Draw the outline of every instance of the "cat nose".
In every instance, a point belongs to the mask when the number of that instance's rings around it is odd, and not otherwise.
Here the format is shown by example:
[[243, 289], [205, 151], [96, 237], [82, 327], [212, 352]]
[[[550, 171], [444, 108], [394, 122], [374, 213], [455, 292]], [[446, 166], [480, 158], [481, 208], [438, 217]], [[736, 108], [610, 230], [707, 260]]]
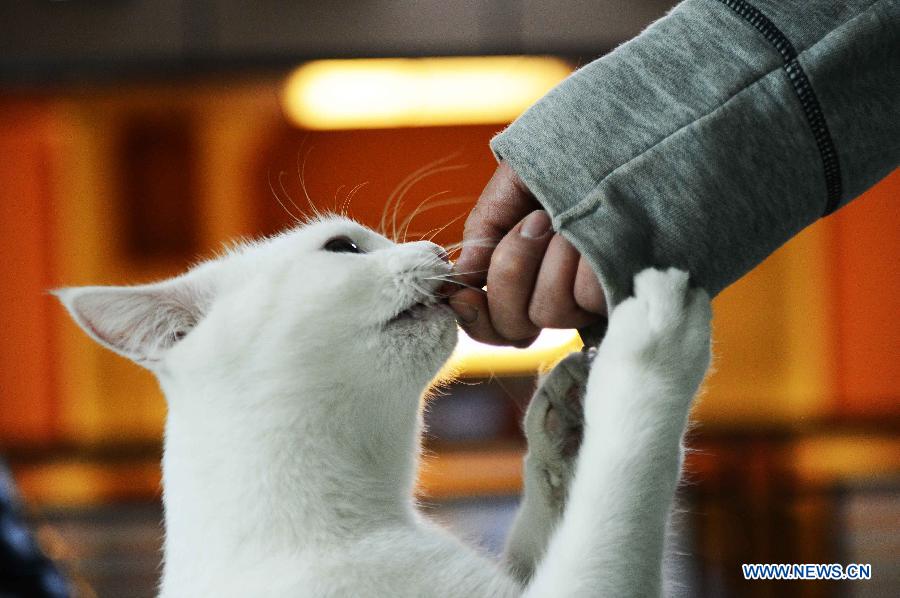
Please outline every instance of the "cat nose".
[[439, 246], [435, 245], [432, 249], [440, 259], [444, 262], [448, 264], [450, 263], [450, 257], [448, 252], [443, 248]]
[[430, 241], [418, 241], [405, 244], [411, 249], [415, 250], [416, 254], [421, 255], [421, 251], [426, 250], [431, 252], [437, 256], [442, 262], [449, 264], [450, 262], [450, 254], [442, 247]]

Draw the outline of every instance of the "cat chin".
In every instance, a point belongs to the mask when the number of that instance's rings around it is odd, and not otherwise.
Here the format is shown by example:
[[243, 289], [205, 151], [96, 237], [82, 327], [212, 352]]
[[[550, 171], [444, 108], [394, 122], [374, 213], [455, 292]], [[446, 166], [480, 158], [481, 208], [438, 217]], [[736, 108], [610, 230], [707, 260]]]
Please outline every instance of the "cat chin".
[[418, 328], [424, 325], [429, 327], [433, 322], [437, 325], [450, 325], [455, 321], [452, 310], [446, 303], [416, 303], [385, 322], [385, 329], [401, 329]]
[[441, 367], [451, 354], [457, 342], [457, 329], [455, 316], [447, 304], [433, 304], [431, 305], [419, 305], [389, 320], [384, 326], [383, 331], [389, 340], [390, 345], [400, 350], [406, 357], [415, 361], [426, 360], [436, 368]]
[[389, 321], [386, 326], [386, 331], [395, 335], [412, 336], [419, 342], [430, 344], [435, 343], [443, 345], [449, 342], [454, 345], [456, 341], [456, 320], [451, 308], [444, 304], [439, 304], [427, 306], [420, 304]]

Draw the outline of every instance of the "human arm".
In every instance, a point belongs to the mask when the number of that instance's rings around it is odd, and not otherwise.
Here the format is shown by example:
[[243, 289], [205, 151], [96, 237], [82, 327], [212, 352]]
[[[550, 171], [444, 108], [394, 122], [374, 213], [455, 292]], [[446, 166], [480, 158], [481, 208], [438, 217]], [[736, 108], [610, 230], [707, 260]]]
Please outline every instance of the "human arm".
[[[853, 199], [892, 170], [900, 159], [900, 113], [896, 72], [900, 66], [900, 3], [888, 0], [839, 2], [754, 2], [767, 19], [752, 21], [726, 3], [713, 0], [687, 0], [635, 39], [576, 72], [492, 141], [492, 148], [552, 218], [553, 226], [590, 264], [600, 280], [605, 305], [614, 306], [629, 295], [634, 273], [648, 266], [676, 266], [691, 272], [693, 282], [715, 295], [810, 223]], [[490, 326], [495, 311], [505, 309], [500, 302], [487, 303], [496, 291], [489, 283], [488, 301], [464, 294], [483, 314], [475, 325], [464, 325], [476, 338], [511, 339]], [[462, 271], [486, 267], [485, 255], [464, 250], [459, 263]], [[477, 223], [467, 226], [467, 239], [483, 234]]]

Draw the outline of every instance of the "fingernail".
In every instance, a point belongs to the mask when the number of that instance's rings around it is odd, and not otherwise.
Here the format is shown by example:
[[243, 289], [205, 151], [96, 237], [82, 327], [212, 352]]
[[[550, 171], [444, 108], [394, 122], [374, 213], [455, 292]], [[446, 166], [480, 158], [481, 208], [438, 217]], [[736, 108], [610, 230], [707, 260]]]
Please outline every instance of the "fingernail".
[[551, 222], [549, 216], [546, 211], [540, 210], [536, 210], [527, 216], [522, 223], [520, 233], [522, 237], [530, 239], [537, 239], [544, 236], [551, 229]]
[[478, 312], [476, 308], [465, 302], [461, 301], [455, 302], [451, 300], [450, 305], [456, 314], [459, 321], [464, 324], [470, 324], [476, 321], [478, 316]]

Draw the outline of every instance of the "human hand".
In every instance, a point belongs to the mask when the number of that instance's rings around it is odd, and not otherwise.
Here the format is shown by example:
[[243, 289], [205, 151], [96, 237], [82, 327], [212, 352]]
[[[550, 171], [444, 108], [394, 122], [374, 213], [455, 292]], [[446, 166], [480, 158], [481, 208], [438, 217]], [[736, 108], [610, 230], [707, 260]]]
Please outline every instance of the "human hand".
[[607, 312], [603, 291], [591, 266], [569, 242], [552, 230], [550, 218], [510, 166], [501, 162], [466, 221], [461, 254], [454, 269], [460, 282], [479, 288], [487, 284], [487, 295], [473, 289], [463, 288], [453, 293], [449, 300], [460, 324], [471, 337], [485, 343], [524, 347], [531, 344], [543, 328], [579, 328], [598, 321]]

